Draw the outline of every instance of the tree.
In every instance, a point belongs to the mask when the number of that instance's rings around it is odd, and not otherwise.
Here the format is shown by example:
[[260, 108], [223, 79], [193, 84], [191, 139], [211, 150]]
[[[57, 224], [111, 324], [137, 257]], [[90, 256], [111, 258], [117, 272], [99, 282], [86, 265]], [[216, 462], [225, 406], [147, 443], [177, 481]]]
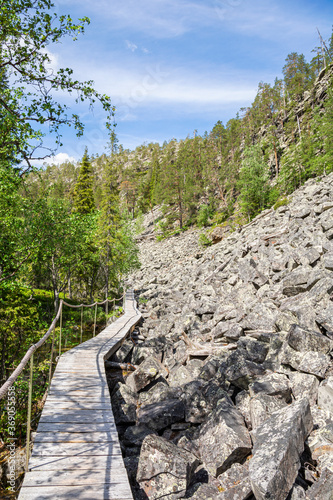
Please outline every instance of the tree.
[[303, 54], [299, 54], [295, 52], [289, 53], [286, 59], [286, 63], [283, 68], [284, 81], [287, 92], [290, 100], [298, 99], [301, 98], [305, 90], [306, 90], [311, 86], [313, 82], [314, 76], [309, 64], [307, 63]]
[[[31, 168], [31, 162], [54, 154], [55, 148], [61, 145], [61, 125], [74, 126], [78, 135], [82, 135], [84, 127], [77, 113], [67, 116], [67, 107], [57, 102], [54, 95], [56, 91], [76, 92], [76, 103], [87, 100], [90, 105], [99, 101], [110, 118], [114, 111], [108, 96], [98, 93], [93, 87], [93, 81], [81, 82], [73, 78], [71, 68], [62, 68], [55, 72], [50, 67], [49, 46], [60, 42], [64, 37], [69, 36], [75, 40], [89, 22], [88, 18], [83, 18], [75, 25], [69, 15], [57, 15], [54, 11], [54, 5], [51, 0], [2, 0], [0, 7], [0, 75], [6, 74], [12, 84], [2, 90], [0, 97], [0, 162], [10, 164], [24, 162]], [[43, 143], [45, 125], [49, 126], [46, 133], [53, 135], [56, 145], [48, 149]]]
[[89, 160], [87, 148], [86, 147], [82, 160], [78, 178], [76, 184], [74, 188], [74, 193], [73, 197], [74, 203], [74, 212], [79, 214], [84, 215], [91, 213], [95, 208], [93, 185], [94, 178], [93, 173], [93, 169], [90, 160]]
[[259, 145], [244, 149], [244, 157], [240, 173], [239, 185], [240, 189], [240, 205], [243, 212], [247, 215], [250, 220], [258, 214], [262, 210], [268, 206], [269, 200], [270, 188], [268, 170], [263, 160], [262, 152]]

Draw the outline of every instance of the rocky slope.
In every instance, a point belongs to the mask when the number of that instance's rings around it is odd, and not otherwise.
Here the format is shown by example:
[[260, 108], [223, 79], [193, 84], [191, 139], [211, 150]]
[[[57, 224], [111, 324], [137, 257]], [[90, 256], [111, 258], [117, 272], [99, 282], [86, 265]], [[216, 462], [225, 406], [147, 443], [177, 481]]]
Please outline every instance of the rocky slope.
[[205, 250], [198, 245], [198, 231], [191, 231], [158, 243], [149, 237], [150, 225], [140, 243], [142, 267], [127, 284], [136, 290], [144, 319], [136, 341], [127, 340], [115, 355], [113, 361], [131, 363], [126, 376], [119, 382], [110, 381], [114, 413], [122, 442], [124, 458], [133, 487], [135, 498], [163, 499], [190, 498], [198, 500], [219, 499], [327, 500], [332, 498], [333, 484], [333, 220], [333, 174], [324, 178], [309, 181], [293, 195], [288, 205], [268, 210], [215, 245]]

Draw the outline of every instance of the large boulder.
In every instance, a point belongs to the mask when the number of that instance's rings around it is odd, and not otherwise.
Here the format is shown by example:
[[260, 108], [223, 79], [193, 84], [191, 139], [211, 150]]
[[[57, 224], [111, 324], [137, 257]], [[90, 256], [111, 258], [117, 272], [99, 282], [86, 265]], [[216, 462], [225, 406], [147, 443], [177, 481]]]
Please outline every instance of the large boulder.
[[199, 460], [192, 454], [178, 447], [159, 436], [153, 435], [149, 435], [144, 440], [142, 444], [137, 474], [137, 480], [149, 499], [150, 500], [156, 500], [160, 498], [174, 500], [174, 499], [183, 498], [194, 471], [199, 464]]
[[250, 462], [249, 472], [253, 492], [257, 500], [285, 500], [295, 481], [300, 467], [300, 456], [304, 449], [304, 442], [311, 431], [313, 426], [309, 403], [307, 399], [303, 399], [283, 409], [276, 412], [261, 426], [256, 431], [253, 452], [253, 457]]
[[137, 420], [138, 424], [144, 424], [151, 429], [158, 431], [167, 427], [174, 423], [184, 421], [185, 409], [184, 403], [179, 400], [164, 400], [164, 401], [148, 404], [139, 408], [137, 412]]
[[225, 399], [218, 401], [216, 409], [211, 414], [206, 422], [200, 428], [196, 441], [199, 450], [200, 456], [206, 468], [211, 475], [216, 477], [228, 469], [233, 464], [242, 461], [251, 451], [252, 444], [251, 439], [243, 418], [239, 411], [234, 407], [230, 401]]

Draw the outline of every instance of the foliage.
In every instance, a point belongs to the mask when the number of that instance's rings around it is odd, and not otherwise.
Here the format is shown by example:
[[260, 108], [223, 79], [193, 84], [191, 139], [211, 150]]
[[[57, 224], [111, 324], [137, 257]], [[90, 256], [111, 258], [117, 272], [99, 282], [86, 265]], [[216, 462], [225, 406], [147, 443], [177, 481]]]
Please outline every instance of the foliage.
[[250, 220], [258, 214], [262, 210], [268, 206], [269, 202], [270, 187], [269, 180], [269, 175], [267, 167], [264, 162], [261, 150], [259, 146], [253, 146], [244, 150], [244, 158], [241, 169], [239, 182], [240, 194], [239, 199], [242, 212], [247, 215]]
[[199, 244], [204, 247], [211, 246], [212, 244], [212, 240], [211, 240], [207, 237], [205, 233], [201, 233], [199, 237]]
[[275, 211], [276, 210], [280, 207], [282, 206], [286, 206], [290, 203], [289, 202], [288, 198], [284, 197], [279, 199], [278, 200], [274, 205], [273, 207]]
[[73, 196], [74, 202], [74, 211], [79, 214], [84, 215], [90, 214], [95, 208], [94, 196], [93, 189], [93, 171], [92, 166], [89, 159], [87, 149], [86, 149], [82, 159], [81, 166], [76, 184], [75, 184]]
[[199, 227], [203, 227], [209, 225], [210, 220], [213, 215], [213, 210], [207, 205], [201, 205], [198, 212], [197, 217], [197, 223]]
[[[59, 15], [54, 12], [55, 6], [50, 0], [3, 0], [0, 5], [0, 66], [2, 91], [0, 97], [0, 163], [7, 166], [24, 160], [30, 168], [33, 159], [39, 159], [54, 153], [54, 147], [48, 148], [43, 142], [47, 124], [47, 135], [54, 135], [56, 147], [61, 145], [61, 125], [74, 126], [78, 135], [82, 135], [84, 126], [78, 114], [67, 115], [67, 106], [59, 103], [55, 98], [56, 91], [66, 91], [70, 94], [76, 92], [76, 102], [88, 101], [91, 106], [98, 100], [109, 117], [114, 112], [108, 96], [99, 94], [93, 87], [93, 81], [81, 82], [72, 77], [73, 71], [69, 68], [61, 68], [56, 71], [51, 68], [50, 45], [62, 42], [63, 37], [70, 37], [75, 41], [80, 33], [84, 33], [85, 27], [89, 23], [89, 19], [85, 17], [75, 24], [69, 15]], [[10, 86], [6, 84], [6, 78], [10, 78]]]

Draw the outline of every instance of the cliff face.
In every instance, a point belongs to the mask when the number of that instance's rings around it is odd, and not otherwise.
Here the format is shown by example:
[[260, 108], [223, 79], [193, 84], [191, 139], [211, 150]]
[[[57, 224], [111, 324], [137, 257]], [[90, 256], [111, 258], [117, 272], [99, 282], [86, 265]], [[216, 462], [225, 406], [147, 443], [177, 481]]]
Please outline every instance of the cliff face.
[[129, 340], [115, 356], [115, 361], [132, 363], [137, 369], [113, 388], [113, 405], [123, 443], [123, 450], [136, 498], [255, 499], [329, 499], [333, 486], [333, 300], [333, 174], [323, 178], [309, 181], [293, 195], [288, 205], [268, 210], [217, 244], [205, 250], [198, 246], [198, 229], [160, 242], [149, 238], [150, 225], [140, 243], [142, 268], [132, 276], [128, 285], [136, 289], [144, 319], [135, 345]]

